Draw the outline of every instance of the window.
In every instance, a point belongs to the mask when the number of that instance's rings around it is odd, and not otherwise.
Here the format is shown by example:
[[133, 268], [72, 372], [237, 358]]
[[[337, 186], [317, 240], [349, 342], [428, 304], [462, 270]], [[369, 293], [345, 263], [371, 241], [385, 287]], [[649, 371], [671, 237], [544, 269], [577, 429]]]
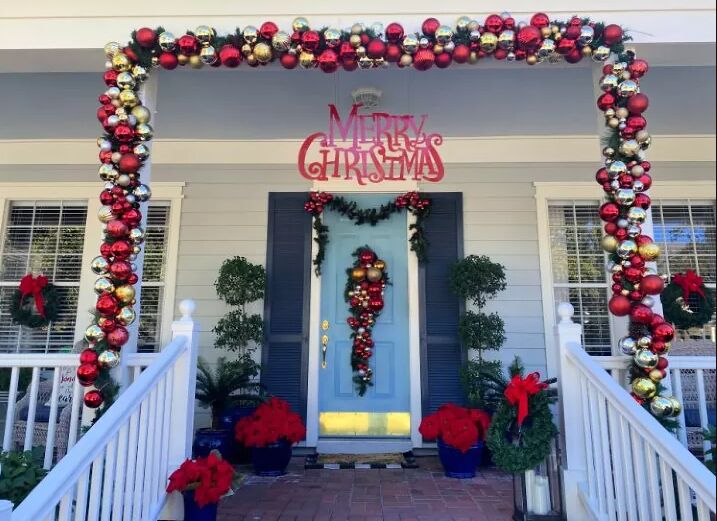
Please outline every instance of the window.
[[[13, 201], [9, 205], [0, 241], [0, 352], [51, 352], [72, 346], [74, 337], [87, 212], [86, 203], [77, 201]], [[10, 315], [10, 301], [21, 279], [27, 273], [44, 274], [57, 286], [60, 304], [59, 318], [46, 328], [30, 329], [13, 324]]]
[[[692, 269], [700, 275], [708, 287], [715, 288], [716, 279], [715, 256], [717, 252], [715, 241], [715, 202], [678, 201], [660, 200], [655, 202], [652, 210], [655, 241], [661, 245], [662, 253], [657, 262], [659, 272], [671, 275]], [[703, 329], [690, 331], [690, 336], [697, 338], [709, 338], [714, 320]]]
[[607, 307], [609, 287], [605, 270], [606, 257], [601, 247], [602, 225], [598, 213], [598, 202], [561, 201], [549, 203], [548, 220], [550, 235], [550, 248], [553, 277], [554, 302], [570, 302], [575, 308], [574, 320], [581, 323], [583, 327], [585, 350], [592, 355], [612, 355], [612, 347], [610, 319]]
[[164, 298], [166, 255], [168, 244], [170, 206], [161, 202], [153, 202], [148, 211], [147, 218], [146, 236], [144, 247], [145, 252], [140, 303], [140, 323], [138, 347], [138, 352], [152, 352], [160, 350], [162, 313], [162, 305]]

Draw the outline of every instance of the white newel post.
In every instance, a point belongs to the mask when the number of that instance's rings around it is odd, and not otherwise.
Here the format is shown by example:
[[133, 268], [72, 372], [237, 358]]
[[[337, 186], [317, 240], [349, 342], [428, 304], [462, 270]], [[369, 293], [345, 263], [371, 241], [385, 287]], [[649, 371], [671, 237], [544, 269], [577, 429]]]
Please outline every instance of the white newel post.
[[581, 390], [581, 379], [579, 373], [566, 356], [567, 345], [582, 345], [582, 326], [572, 321], [574, 309], [571, 304], [564, 302], [559, 304], [557, 310], [559, 321], [556, 327], [557, 344], [559, 348], [560, 370], [558, 381], [560, 412], [561, 441], [563, 448], [563, 477], [565, 513], [567, 519], [588, 519], [588, 514], [579, 498], [579, 486], [587, 480], [587, 467], [585, 445], [585, 435], [583, 421], [583, 394]]
[[[172, 371], [172, 382], [170, 432], [170, 438], [164, 442], [169, 443], [168, 462], [168, 473], [173, 472], [191, 453], [194, 419], [197, 360], [198, 354], [199, 324], [192, 319], [196, 306], [193, 300], [183, 300], [179, 306], [182, 317], [172, 324], [173, 339], [184, 336], [187, 340], [187, 349], [177, 361]], [[181, 494], [174, 493], [169, 496], [166, 504], [159, 518], [165, 520], [182, 520], [184, 515]]]
[[5, 500], [0, 500], [0, 521], [11, 521], [12, 511], [13, 507], [13, 503], [9, 501]]

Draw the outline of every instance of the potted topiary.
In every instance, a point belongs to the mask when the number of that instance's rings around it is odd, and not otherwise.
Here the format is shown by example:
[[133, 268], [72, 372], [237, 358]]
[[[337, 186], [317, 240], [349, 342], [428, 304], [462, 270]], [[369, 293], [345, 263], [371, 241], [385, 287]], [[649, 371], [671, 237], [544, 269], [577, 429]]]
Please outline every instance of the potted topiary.
[[177, 492], [182, 493], [184, 502], [184, 521], [214, 521], [217, 517], [218, 502], [232, 490], [235, 473], [233, 466], [223, 460], [218, 452], [214, 451], [206, 457], [185, 460], [178, 469], [170, 475], [168, 484], [166, 489], [168, 493]]
[[274, 397], [268, 401], [259, 405], [253, 414], [238, 421], [235, 427], [235, 437], [239, 443], [251, 448], [252, 454], [252, 461], [256, 474], [262, 476], [278, 476], [284, 474], [292, 456], [292, 445], [302, 440], [306, 434], [306, 429], [299, 415], [291, 411], [288, 403], [281, 399]]
[[419, 431], [428, 441], [437, 440], [439, 457], [447, 477], [462, 479], [475, 478], [475, 470], [481, 461], [485, 437], [490, 424], [490, 415], [481, 410], [462, 407], [452, 404], [445, 404], [440, 407], [437, 412], [423, 418], [419, 427]]
[[211, 409], [211, 428], [198, 429], [193, 445], [193, 455], [200, 457], [206, 457], [213, 450], [218, 450], [226, 460], [236, 456], [236, 449], [232, 434], [232, 426], [228, 427], [221, 421], [225, 412], [240, 403], [255, 403], [261, 400], [259, 384], [253, 381], [258, 373], [258, 367], [248, 354], [241, 356], [238, 360], [228, 361], [223, 357], [218, 359], [214, 372], [206, 361], [200, 358], [198, 364], [196, 399], [204, 406]]
[[[488, 314], [483, 311], [488, 300], [506, 288], [505, 268], [501, 265], [492, 261], [487, 257], [471, 255], [455, 263], [449, 273], [449, 284], [452, 292], [472, 304], [472, 308], [464, 313], [459, 323], [459, 336], [465, 349], [475, 350], [475, 357], [469, 360], [463, 371], [463, 381], [469, 403], [473, 406], [492, 414], [496, 409], [502, 397], [502, 391], [506, 384], [500, 360], [486, 360], [486, 351], [499, 350], [505, 341], [504, 322], [496, 312]], [[490, 463], [490, 455], [487, 450], [483, 462]]]

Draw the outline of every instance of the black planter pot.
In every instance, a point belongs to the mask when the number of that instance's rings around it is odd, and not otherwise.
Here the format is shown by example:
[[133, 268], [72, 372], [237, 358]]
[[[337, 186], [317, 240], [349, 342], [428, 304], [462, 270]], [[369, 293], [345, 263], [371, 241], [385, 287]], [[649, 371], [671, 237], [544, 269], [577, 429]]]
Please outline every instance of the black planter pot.
[[220, 427], [231, 432], [231, 448], [229, 461], [235, 464], [245, 464], [251, 462], [251, 450], [235, 441], [234, 430], [236, 423], [243, 418], [250, 416], [256, 410], [256, 406], [250, 406], [248, 407], [236, 407], [228, 409], [220, 416]]
[[439, 458], [443, 466], [445, 475], [448, 477], [459, 479], [469, 479], [475, 477], [475, 471], [481, 461], [484, 445], [483, 441], [479, 441], [464, 453], [457, 449], [446, 444], [439, 438], [437, 442]]
[[198, 430], [195, 434], [194, 442], [192, 448], [193, 457], [207, 457], [212, 450], [218, 450], [224, 459], [230, 459], [233, 448], [233, 431], [225, 429], [218, 429], [204, 428]]
[[280, 476], [284, 474], [292, 456], [292, 448], [291, 444], [284, 440], [278, 442], [264, 447], [255, 447], [251, 449], [252, 461], [256, 474], [260, 476]]

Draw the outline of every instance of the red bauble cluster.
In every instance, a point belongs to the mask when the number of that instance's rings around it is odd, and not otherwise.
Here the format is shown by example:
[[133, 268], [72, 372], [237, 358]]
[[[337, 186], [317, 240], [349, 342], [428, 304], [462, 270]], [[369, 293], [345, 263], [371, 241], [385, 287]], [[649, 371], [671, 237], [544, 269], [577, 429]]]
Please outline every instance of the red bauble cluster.
[[351, 362], [355, 375], [354, 380], [357, 384], [360, 396], [364, 394], [372, 379], [372, 371], [368, 364], [374, 350], [374, 341], [372, 337], [372, 330], [384, 306], [384, 292], [388, 279], [386, 272], [386, 263], [377, 257], [376, 253], [369, 248], [361, 248], [355, 254], [356, 260], [353, 267], [350, 271], [349, 280], [345, 297], [350, 306], [351, 316], [347, 318], [347, 323], [351, 329], [353, 341]]
[[412, 211], [424, 211], [428, 209], [431, 203], [430, 199], [421, 197], [419, 193], [415, 191], [411, 191], [397, 197], [395, 201], [397, 207], [402, 208], [406, 208]]
[[320, 215], [324, 210], [325, 206], [333, 200], [333, 195], [327, 192], [311, 192], [309, 195], [309, 200], [304, 203], [304, 210], [310, 214], [316, 216]]

